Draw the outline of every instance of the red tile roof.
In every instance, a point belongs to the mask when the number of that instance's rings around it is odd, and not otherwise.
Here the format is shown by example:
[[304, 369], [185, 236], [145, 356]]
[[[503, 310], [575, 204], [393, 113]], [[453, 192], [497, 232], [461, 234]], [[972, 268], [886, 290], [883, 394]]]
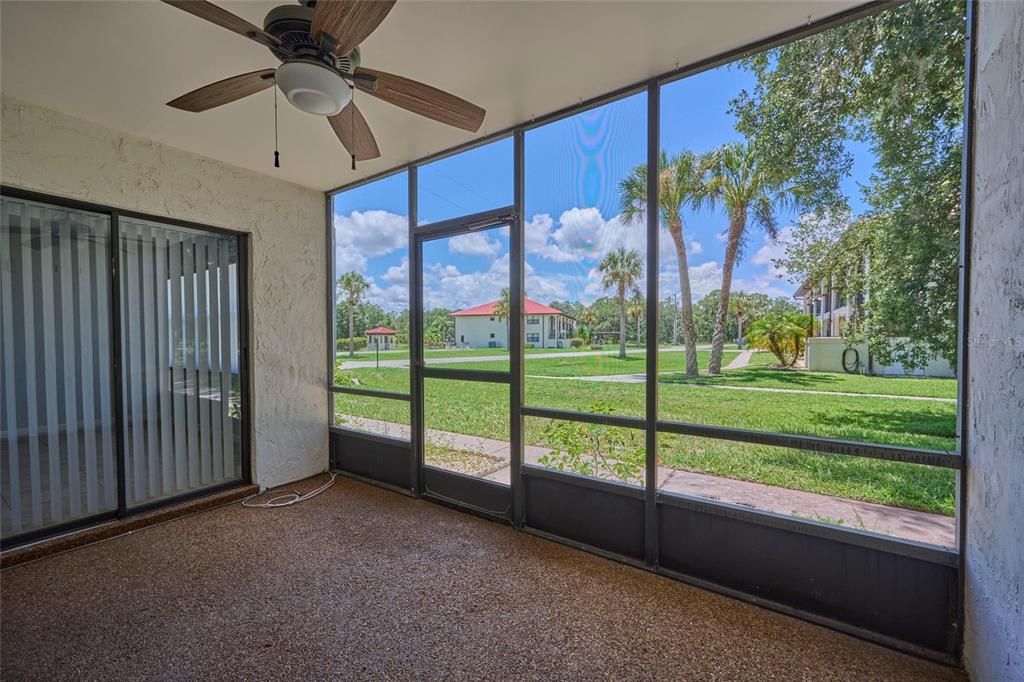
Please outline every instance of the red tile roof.
[[[494, 311], [499, 301], [493, 301], [484, 304], [451, 313], [450, 316], [490, 316], [495, 314]], [[571, 316], [561, 311], [526, 298], [524, 301], [524, 313], [528, 315], [550, 314], [555, 315], [563, 315], [571, 318]]]
[[382, 327], [376, 327], [366, 330], [365, 334], [367, 335], [371, 334], [382, 335], [395, 335], [396, 331], [386, 327], [380, 326]]

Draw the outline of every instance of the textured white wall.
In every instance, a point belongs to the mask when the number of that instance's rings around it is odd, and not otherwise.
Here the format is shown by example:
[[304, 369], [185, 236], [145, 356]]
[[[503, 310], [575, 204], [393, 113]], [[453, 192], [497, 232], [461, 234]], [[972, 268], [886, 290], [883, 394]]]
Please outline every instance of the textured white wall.
[[1024, 1], [981, 0], [977, 48], [974, 193], [968, 357], [967, 494], [966, 532], [965, 641], [964, 664], [975, 682], [1024, 680], [1024, 46]]
[[140, 138], [132, 137], [50, 110], [3, 97], [0, 133], [0, 179], [4, 184], [122, 208], [244, 231], [252, 234], [250, 293], [253, 307], [251, 337], [253, 377], [253, 473], [256, 483], [271, 487], [325, 470], [328, 462], [326, 367], [325, 194]]

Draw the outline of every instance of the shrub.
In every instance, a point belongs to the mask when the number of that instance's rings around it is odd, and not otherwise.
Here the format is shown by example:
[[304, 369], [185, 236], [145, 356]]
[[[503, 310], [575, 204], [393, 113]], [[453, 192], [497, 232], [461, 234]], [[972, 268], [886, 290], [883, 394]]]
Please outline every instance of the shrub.
[[572, 348], [582, 348], [585, 342], [583, 338], [575, 337], [569, 340], [570, 346]]
[[535, 344], [531, 343], [526, 343], [525, 346], [526, 349], [534, 349], [536, 348]]
[[[645, 464], [645, 443], [642, 433], [629, 429], [578, 422], [551, 420], [544, 431], [544, 441], [551, 449], [549, 453], [538, 458], [540, 465], [563, 471], [568, 471], [594, 477], [611, 477], [625, 481], [635, 480], [642, 474]], [[590, 412], [601, 414], [612, 414], [610, 404], [599, 402], [590, 405]]]
[[599, 344], [591, 344], [590, 346], [590, 350], [598, 350], [596, 351], [604, 350], [603, 346]]
[[340, 364], [335, 367], [333, 379], [334, 386], [356, 386], [360, 385], [359, 380], [350, 373], [343, 371]]
[[[355, 350], [364, 350], [367, 346], [367, 342], [365, 336], [357, 336], [353, 338], [354, 346]], [[349, 347], [349, 341], [348, 336], [338, 337], [336, 342], [338, 351], [348, 351]]]
[[766, 315], [752, 323], [746, 331], [746, 338], [750, 346], [772, 352], [784, 367], [791, 367], [803, 353], [805, 341], [813, 329], [814, 320], [811, 315], [793, 312], [786, 312]]

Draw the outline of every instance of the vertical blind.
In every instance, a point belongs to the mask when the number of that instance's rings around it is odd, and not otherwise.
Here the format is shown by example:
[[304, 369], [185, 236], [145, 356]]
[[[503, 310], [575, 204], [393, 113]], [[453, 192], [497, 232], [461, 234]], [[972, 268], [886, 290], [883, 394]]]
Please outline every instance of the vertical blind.
[[2, 202], [0, 305], [2, 356], [2, 453], [2, 530], [4, 537], [117, 508], [112, 385], [110, 302], [110, 219], [106, 216], [4, 198]]
[[[0, 383], [2, 536], [5, 540], [23, 533], [119, 509], [117, 431], [123, 444], [124, 508], [133, 508], [242, 478], [240, 368], [238, 317], [238, 237], [120, 216], [114, 236], [110, 216], [2, 197], [0, 308], [2, 355]], [[111, 282], [116, 281], [120, 300], [120, 377], [113, 377]], [[113, 240], [118, 239], [118, 254], [110, 253]], [[113, 387], [120, 381], [120, 406]], [[115, 279], [113, 254], [120, 265]]]
[[237, 238], [124, 218], [120, 219], [123, 382], [122, 422], [124, 426], [127, 505], [141, 504], [241, 478], [241, 454], [236, 424], [239, 411], [237, 333]]

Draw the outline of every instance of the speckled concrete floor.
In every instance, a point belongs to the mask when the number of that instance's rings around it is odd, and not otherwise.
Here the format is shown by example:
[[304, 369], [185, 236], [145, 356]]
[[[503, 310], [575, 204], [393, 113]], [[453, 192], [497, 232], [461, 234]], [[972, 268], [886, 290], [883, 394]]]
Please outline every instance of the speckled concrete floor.
[[280, 510], [244, 509], [237, 504], [3, 571], [0, 634], [0, 672], [4, 680], [77, 678], [432, 679], [901, 680], [964, 680], [963, 674], [790, 618], [549, 542], [461, 513], [340, 478], [332, 489], [307, 503]]

